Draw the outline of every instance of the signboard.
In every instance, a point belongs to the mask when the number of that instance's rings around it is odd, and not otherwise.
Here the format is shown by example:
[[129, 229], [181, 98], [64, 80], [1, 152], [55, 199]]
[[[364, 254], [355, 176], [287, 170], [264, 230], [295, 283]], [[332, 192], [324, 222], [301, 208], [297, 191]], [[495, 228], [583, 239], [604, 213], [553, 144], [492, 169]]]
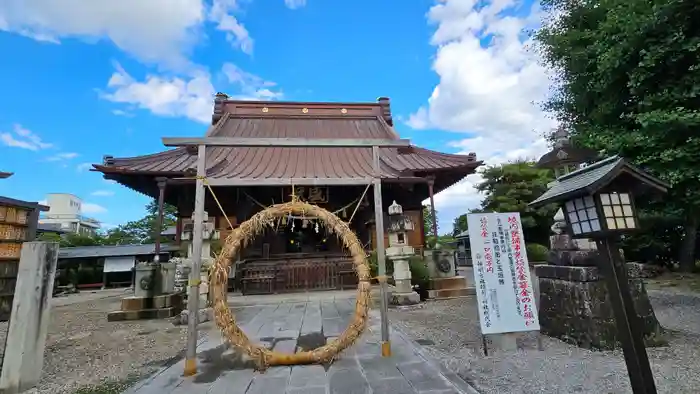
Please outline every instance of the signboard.
[[519, 213], [490, 213], [468, 214], [468, 226], [475, 280], [479, 314], [482, 334], [493, 334], [539, 330], [540, 328], [520, 217]]

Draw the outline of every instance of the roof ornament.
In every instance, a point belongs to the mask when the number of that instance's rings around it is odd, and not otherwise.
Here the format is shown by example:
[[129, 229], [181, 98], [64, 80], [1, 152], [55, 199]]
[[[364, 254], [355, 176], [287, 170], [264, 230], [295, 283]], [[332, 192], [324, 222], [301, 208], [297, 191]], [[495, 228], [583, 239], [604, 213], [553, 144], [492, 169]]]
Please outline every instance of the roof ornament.
[[309, 112], [308, 107], [307, 109], [306, 107], [302, 109], [302, 113], [306, 114], [307, 113]]
[[263, 107], [262, 110], [263, 113], [267, 113], [269, 112], [269, 108], [267, 107]]
[[341, 111], [342, 114], [347, 114], [347, 112], [348, 112], [346, 108], [342, 108]]

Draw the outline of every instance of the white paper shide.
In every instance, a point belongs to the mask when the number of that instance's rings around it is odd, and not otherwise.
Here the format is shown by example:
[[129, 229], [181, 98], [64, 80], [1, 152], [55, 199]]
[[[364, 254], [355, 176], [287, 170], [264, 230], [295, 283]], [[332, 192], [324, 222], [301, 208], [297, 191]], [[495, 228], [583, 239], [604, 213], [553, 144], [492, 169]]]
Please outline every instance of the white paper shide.
[[528, 262], [520, 215], [516, 213], [490, 213], [468, 214], [468, 226], [478, 305], [482, 334], [494, 334], [514, 332], [532, 331], [540, 329]]

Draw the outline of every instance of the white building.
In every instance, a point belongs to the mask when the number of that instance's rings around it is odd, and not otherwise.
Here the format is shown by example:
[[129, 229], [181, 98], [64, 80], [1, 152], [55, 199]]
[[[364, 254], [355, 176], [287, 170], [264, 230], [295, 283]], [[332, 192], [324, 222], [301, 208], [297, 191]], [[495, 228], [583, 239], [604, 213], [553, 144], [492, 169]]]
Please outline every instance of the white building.
[[47, 195], [46, 204], [50, 208], [48, 212], [42, 213], [39, 220], [40, 224], [50, 225], [53, 227], [60, 227], [61, 230], [72, 233], [77, 233], [89, 235], [94, 235], [100, 228], [100, 222], [94, 219], [82, 215], [82, 200], [78, 197], [74, 195], [66, 193], [53, 193]]

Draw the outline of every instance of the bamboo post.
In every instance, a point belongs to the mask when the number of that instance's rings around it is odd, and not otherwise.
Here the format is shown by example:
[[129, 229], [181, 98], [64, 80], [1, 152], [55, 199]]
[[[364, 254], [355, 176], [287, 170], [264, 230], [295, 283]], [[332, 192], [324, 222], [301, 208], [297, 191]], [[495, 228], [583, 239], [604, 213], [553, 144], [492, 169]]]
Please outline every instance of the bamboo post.
[[43, 365], [45, 345], [50, 317], [50, 302], [53, 290], [59, 247], [58, 243], [40, 242], [25, 242], [22, 247], [14, 299], [12, 307], [0, 382], [0, 392], [7, 394], [15, 394], [31, 389], [40, 381]]
[[199, 145], [198, 149], [197, 172], [192, 242], [192, 265], [189, 279], [188, 312], [189, 310], [188, 322], [186, 356], [184, 372], [184, 376], [191, 376], [197, 373], [196, 357], [197, 353], [196, 345], [198, 337], [197, 330], [199, 306], [199, 287], [201, 279], [203, 225], [204, 207], [205, 197], [204, 178], [206, 174], [206, 145]]

